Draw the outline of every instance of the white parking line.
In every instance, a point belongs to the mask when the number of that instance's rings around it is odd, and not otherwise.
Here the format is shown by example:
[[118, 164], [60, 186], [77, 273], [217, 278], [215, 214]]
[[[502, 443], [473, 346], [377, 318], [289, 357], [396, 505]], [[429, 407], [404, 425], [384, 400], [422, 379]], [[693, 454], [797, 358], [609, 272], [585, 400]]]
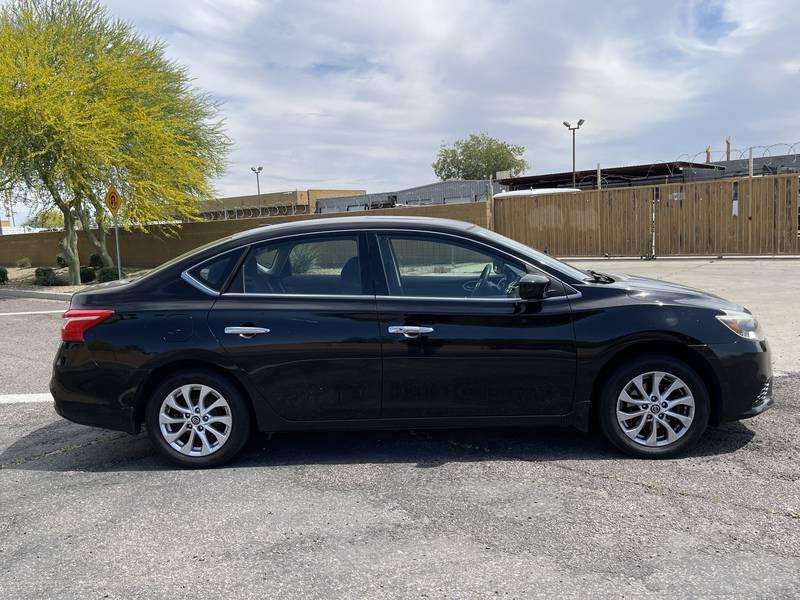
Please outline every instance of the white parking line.
[[40, 314], [50, 314], [63, 313], [67, 310], [51, 310], [49, 311], [36, 311], [14, 312], [0, 313], [0, 317], [5, 316], [35, 315]]
[[53, 402], [53, 399], [50, 393], [35, 393], [31, 394], [14, 394], [0, 395], [0, 405], [4, 404], [25, 403], [36, 403]]

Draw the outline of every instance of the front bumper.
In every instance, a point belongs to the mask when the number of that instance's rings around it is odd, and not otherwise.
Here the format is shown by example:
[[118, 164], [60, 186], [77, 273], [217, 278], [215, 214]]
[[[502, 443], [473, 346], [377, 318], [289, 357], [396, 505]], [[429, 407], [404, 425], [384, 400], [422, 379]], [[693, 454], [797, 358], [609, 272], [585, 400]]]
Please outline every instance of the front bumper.
[[731, 343], [705, 346], [706, 356], [716, 372], [721, 398], [717, 413], [718, 421], [730, 421], [755, 417], [774, 405], [772, 383], [773, 379], [770, 350], [766, 341], [741, 340]]
[[764, 385], [756, 400], [749, 410], [745, 411], [739, 418], [748, 418], [755, 417], [774, 405], [774, 401], [772, 391], [773, 381], [771, 376], [768, 381]]

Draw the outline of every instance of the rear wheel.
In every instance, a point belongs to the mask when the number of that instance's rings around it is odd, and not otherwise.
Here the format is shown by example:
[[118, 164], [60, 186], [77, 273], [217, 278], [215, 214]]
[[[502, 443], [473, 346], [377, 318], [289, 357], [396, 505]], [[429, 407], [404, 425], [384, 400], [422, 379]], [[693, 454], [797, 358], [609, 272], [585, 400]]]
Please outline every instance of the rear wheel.
[[667, 458], [682, 453], [694, 445], [707, 427], [709, 416], [709, 400], [708, 393], [700, 377], [686, 364], [671, 357], [652, 356], [634, 360], [618, 367], [608, 379], [601, 394], [599, 412], [601, 428], [606, 438], [619, 449], [633, 456], [648, 458]]
[[234, 457], [246, 442], [250, 432], [250, 413], [244, 399], [238, 389], [225, 378], [208, 371], [194, 370], [179, 373], [168, 377], [154, 390], [146, 409], [146, 422], [149, 436], [160, 453], [171, 461], [185, 467], [202, 468], [220, 465]]

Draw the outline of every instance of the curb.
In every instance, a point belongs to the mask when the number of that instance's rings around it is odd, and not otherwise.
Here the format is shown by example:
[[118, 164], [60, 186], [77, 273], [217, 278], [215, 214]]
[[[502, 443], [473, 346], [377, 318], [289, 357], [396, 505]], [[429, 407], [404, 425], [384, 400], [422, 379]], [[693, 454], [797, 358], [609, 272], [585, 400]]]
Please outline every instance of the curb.
[[72, 297], [72, 293], [41, 292], [24, 290], [0, 289], [0, 297], [34, 298], [50, 300], [58, 300], [69, 301]]

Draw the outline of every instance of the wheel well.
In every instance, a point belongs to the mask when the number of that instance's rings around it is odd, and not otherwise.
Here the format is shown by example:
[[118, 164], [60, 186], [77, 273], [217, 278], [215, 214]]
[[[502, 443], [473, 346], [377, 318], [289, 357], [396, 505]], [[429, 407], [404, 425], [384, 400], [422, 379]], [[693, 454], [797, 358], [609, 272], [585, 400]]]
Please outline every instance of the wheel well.
[[227, 380], [238, 389], [245, 399], [250, 412], [252, 426], [255, 428], [257, 423], [251, 395], [238, 379], [232, 375], [226, 370], [213, 363], [195, 360], [182, 360], [163, 365], [155, 369], [149, 374], [137, 393], [135, 409], [135, 417], [137, 426], [141, 426], [145, 420], [145, 408], [152, 393], [162, 380], [182, 371], [200, 369], [213, 372]]
[[596, 427], [598, 423], [597, 411], [599, 404], [599, 396], [607, 380], [616, 367], [627, 360], [648, 355], [655, 355], [668, 356], [683, 361], [699, 375], [707, 389], [710, 401], [710, 423], [719, 423], [722, 405], [722, 395], [719, 383], [710, 364], [702, 357], [685, 346], [675, 342], [658, 341], [637, 343], [622, 350], [611, 358], [602, 368], [595, 379], [592, 387], [590, 413], [590, 428]]

